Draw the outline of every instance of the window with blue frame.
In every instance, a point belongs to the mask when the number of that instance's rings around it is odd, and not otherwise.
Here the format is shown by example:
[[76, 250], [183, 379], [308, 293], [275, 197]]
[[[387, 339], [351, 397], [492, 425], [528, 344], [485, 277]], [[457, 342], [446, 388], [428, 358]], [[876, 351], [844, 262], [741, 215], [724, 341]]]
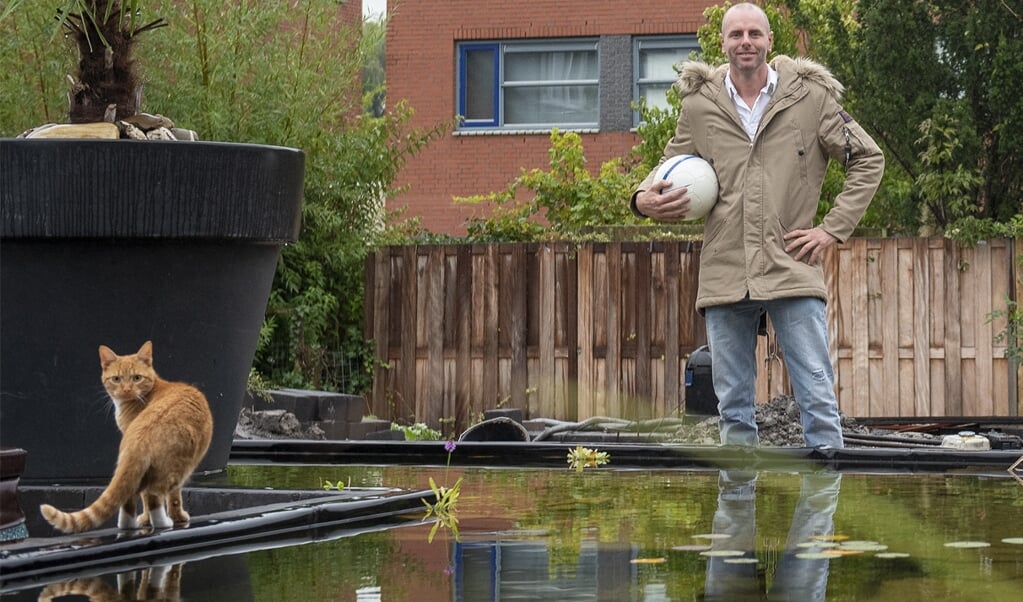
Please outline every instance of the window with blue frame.
[[[668, 108], [666, 94], [671, 85], [677, 80], [678, 75], [675, 67], [681, 62], [688, 59], [691, 52], [701, 50], [696, 35], [683, 36], [661, 36], [639, 37], [633, 39], [634, 90], [633, 97], [636, 101], [642, 100], [649, 107]], [[635, 116], [636, 124], [639, 120], [638, 110]]]
[[596, 127], [599, 120], [599, 71], [597, 41], [593, 39], [579, 40], [554, 40], [519, 42], [476, 42], [459, 44], [457, 49], [458, 65], [458, 114], [462, 117], [461, 128], [483, 128], [512, 129], [566, 127]]

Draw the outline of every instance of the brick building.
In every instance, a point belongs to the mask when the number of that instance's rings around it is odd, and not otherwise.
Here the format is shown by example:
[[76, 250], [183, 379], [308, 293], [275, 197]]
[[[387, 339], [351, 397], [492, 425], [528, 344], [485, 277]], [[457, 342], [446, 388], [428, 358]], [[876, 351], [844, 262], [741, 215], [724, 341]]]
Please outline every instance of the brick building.
[[664, 91], [676, 77], [672, 65], [698, 48], [696, 29], [704, 23], [703, 10], [716, 2], [705, 0], [673, 2], [646, 0], [533, 0], [526, 2], [488, 0], [391, 0], [386, 53], [387, 99], [391, 106], [403, 98], [415, 109], [414, 125], [430, 127], [459, 115], [465, 117], [455, 130], [410, 159], [396, 183], [410, 188], [391, 203], [391, 208], [408, 206], [410, 215], [420, 216], [424, 227], [432, 232], [465, 235], [464, 221], [482, 208], [452, 202], [452, 197], [479, 194], [502, 189], [524, 169], [547, 166], [550, 129], [580, 132], [589, 166], [595, 170], [607, 159], [626, 154], [637, 142], [632, 101], [644, 95], [650, 102], [663, 103]]

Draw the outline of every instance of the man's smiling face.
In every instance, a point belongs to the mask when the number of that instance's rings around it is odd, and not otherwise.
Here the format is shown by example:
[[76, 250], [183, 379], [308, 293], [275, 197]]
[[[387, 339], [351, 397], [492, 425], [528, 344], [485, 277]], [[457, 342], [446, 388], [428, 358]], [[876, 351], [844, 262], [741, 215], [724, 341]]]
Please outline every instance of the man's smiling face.
[[773, 36], [765, 15], [757, 9], [744, 9], [740, 8], [727, 11], [722, 26], [722, 50], [728, 58], [731, 69], [739, 75], [751, 75], [765, 66], [767, 54], [772, 48]]

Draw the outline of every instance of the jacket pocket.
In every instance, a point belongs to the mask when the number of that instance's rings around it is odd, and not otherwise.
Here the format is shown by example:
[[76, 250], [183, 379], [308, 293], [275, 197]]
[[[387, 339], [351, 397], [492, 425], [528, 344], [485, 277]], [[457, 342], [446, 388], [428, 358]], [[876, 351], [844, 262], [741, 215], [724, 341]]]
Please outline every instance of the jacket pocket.
[[[779, 252], [779, 257], [786, 254], [792, 261], [800, 249], [798, 248], [786, 253], [785, 249], [789, 241], [785, 240], [785, 235], [793, 230], [802, 229], [809, 229], [813, 227], [812, 223], [805, 224], [789, 227], [780, 217], [775, 221], [776, 225], [774, 236], [774, 241], [777, 245]], [[805, 261], [800, 261], [800, 263], [805, 263]]]
[[791, 152], [795, 155], [794, 164], [796, 165], [802, 187], [807, 187], [809, 184], [809, 171], [807, 155], [809, 149], [803, 138], [803, 133], [796, 122], [790, 122], [792, 148]]

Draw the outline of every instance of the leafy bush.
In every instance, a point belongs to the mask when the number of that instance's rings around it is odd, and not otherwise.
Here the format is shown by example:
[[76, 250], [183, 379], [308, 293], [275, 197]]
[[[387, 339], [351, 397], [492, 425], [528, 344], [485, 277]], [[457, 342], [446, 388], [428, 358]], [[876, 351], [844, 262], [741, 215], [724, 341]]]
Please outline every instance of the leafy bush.
[[[386, 199], [398, 192], [390, 186], [406, 159], [446, 128], [414, 129], [409, 126], [413, 109], [399, 103], [380, 117], [364, 116], [360, 75], [367, 53], [379, 48], [379, 35], [363, 39], [360, 23], [343, 23], [336, 0], [310, 0], [302, 3], [206, 0], [152, 0], [133, 4], [147, 13], [138, 20], [144, 23], [158, 16], [166, 19], [169, 26], [148, 34], [134, 49], [146, 81], [143, 110], [168, 116], [179, 126], [196, 130], [202, 139], [300, 147], [307, 155], [302, 231], [298, 242], [284, 248], [273, 286], [256, 361], [257, 371], [272, 384], [363, 392], [371, 385], [369, 345], [362, 336], [363, 260], [384, 228]], [[67, 120], [65, 74], [72, 70], [74, 55], [54, 24], [55, 7], [66, 0], [35, 1], [25, 2], [0, 21], [0, 86], [5, 92], [0, 107], [0, 135], [15, 135], [37, 124]]]

